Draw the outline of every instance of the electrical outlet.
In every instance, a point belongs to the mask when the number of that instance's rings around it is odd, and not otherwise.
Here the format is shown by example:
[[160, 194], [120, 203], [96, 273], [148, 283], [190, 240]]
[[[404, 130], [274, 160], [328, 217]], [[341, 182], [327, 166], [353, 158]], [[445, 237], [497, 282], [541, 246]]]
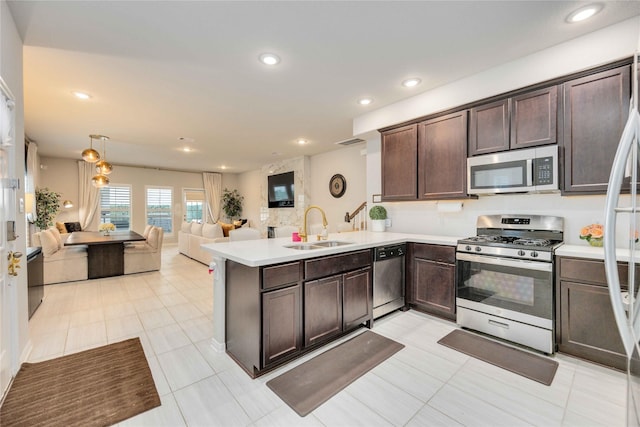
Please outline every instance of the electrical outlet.
[[386, 218], [388, 219], [385, 219], [385, 226], [387, 227], [391, 227], [392, 225], [391, 219], [390, 218]]

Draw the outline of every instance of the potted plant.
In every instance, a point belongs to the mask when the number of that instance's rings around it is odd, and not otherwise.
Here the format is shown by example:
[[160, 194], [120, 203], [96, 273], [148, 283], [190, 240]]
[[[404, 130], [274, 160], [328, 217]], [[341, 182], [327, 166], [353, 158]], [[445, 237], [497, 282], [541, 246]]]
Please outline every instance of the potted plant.
[[239, 194], [237, 190], [230, 191], [226, 187], [223, 192], [222, 203], [222, 208], [226, 216], [232, 221], [235, 217], [239, 217], [242, 212], [242, 204], [244, 197]]
[[57, 193], [46, 188], [36, 189], [35, 195], [36, 203], [36, 214], [37, 218], [35, 221], [36, 226], [41, 230], [45, 230], [49, 227], [53, 226], [53, 222], [55, 218], [60, 210], [60, 202], [61, 194]]
[[387, 211], [384, 207], [380, 205], [376, 205], [370, 209], [369, 214], [371, 220], [371, 231], [384, 232], [386, 228]]

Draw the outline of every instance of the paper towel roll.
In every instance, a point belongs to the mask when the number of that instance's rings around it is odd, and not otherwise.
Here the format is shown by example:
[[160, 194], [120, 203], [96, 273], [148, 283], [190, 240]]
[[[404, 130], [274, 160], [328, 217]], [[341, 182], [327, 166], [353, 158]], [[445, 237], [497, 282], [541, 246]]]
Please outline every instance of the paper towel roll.
[[440, 212], [449, 213], [454, 212], [458, 212], [462, 211], [463, 203], [461, 202], [437, 202], [437, 211]]

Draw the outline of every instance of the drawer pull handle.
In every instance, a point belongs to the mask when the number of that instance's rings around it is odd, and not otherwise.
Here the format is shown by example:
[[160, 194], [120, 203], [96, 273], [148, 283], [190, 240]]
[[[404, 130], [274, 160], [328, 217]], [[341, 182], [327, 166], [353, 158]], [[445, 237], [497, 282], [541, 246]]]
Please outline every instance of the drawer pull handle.
[[509, 329], [509, 324], [498, 322], [490, 319], [489, 318], [488, 323], [493, 326], [497, 326], [502, 328]]

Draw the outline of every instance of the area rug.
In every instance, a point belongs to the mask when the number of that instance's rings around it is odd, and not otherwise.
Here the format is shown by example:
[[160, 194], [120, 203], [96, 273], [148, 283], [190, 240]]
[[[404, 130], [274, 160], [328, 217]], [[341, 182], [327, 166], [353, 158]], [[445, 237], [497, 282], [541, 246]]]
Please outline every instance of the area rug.
[[1, 427], [21, 426], [109, 426], [160, 405], [160, 400], [139, 338], [132, 338], [124, 341], [37, 363], [23, 363], [0, 409], [0, 423]]
[[370, 331], [365, 332], [327, 351], [267, 382], [267, 386], [271, 389], [300, 416], [304, 417], [361, 376], [403, 348], [404, 345]]
[[473, 357], [546, 385], [551, 385], [558, 367], [558, 362], [502, 344], [462, 330], [455, 330], [438, 341], [438, 343], [459, 351]]

